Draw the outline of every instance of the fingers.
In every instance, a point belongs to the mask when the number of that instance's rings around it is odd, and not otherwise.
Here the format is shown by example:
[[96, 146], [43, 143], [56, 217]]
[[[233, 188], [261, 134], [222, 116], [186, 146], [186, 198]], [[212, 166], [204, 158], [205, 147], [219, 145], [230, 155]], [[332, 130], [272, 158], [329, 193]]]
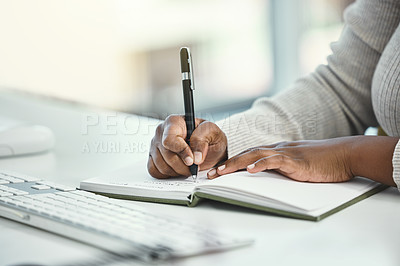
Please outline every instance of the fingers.
[[[194, 155], [189, 145], [185, 142], [186, 136], [186, 124], [184, 118], [181, 116], [169, 116], [164, 123], [164, 126], [162, 134], [162, 145], [165, 149], [175, 153], [181, 158], [184, 163], [188, 166], [192, 165], [195, 161]], [[203, 155], [197, 152], [197, 161], [202, 160]], [[196, 124], [198, 125], [200, 124], [205, 120], [201, 119], [196, 119]], [[194, 132], [198, 129], [196, 128]]]
[[[188, 167], [194, 163], [193, 153], [190, 147], [185, 141], [186, 135], [186, 124], [183, 116], [170, 116], [161, 124], [157, 127], [156, 134], [152, 140], [148, 162], [148, 171], [153, 177], [160, 178], [166, 178], [172, 176], [189, 176], [190, 172]], [[199, 124], [205, 120], [200, 119], [196, 119], [196, 124]], [[204, 151], [204, 148], [200, 149]]]
[[147, 165], [148, 171], [152, 177], [161, 179], [165, 178], [168, 178], [169, 176], [163, 174], [159, 171], [155, 165], [154, 161], [151, 155], [150, 154], [148, 160]]
[[263, 148], [256, 148], [240, 154], [231, 158], [217, 168], [213, 169], [208, 172], [208, 178], [212, 179], [217, 177], [221, 175], [232, 173], [242, 169], [246, 169], [250, 165], [262, 158], [276, 154], [275, 150]]
[[194, 157], [194, 163], [198, 165], [199, 165], [203, 162], [205, 157], [207, 156], [208, 150], [208, 146], [209, 146], [208, 142], [204, 140], [197, 139], [189, 142], [192, 149]]
[[179, 176], [179, 174], [165, 161], [158, 148], [155, 148], [156, 151], [152, 153], [151, 157], [155, 168], [161, 175], [157, 174], [157, 178], [159, 175], [159, 178], [164, 178], [172, 176]]
[[160, 146], [159, 150], [161, 157], [160, 159], [163, 159], [168, 166], [168, 167], [172, 169], [176, 174], [170, 176], [189, 176], [190, 172], [189, 168], [182, 160], [179, 156], [179, 155], [168, 150]]
[[[194, 163], [200, 166], [204, 162], [208, 154], [211, 145], [212, 152], [218, 155], [226, 151], [226, 137], [225, 135], [216, 124], [207, 121], [199, 124], [197, 128], [194, 130], [192, 135], [190, 139], [190, 146], [193, 152], [194, 156]], [[213, 165], [215, 165], [218, 161], [215, 161]], [[217, 150], [218, 147], [222, 150]], [[218, 158], [214, 159], [217, 160]]]
[[160, 147], [153, 146], [149, 156], [148, 163], [147, 167], [149, 172], [153, 177], [158, 178], [167, 178], [173, 176], [189, 176], [190, 174], [189, 168], [183, 163], [181, 159], [178, 155], [163, 148], [162, 146]]
[[193, 155], [191, 150], [189, 146], [185, 141], [186, 135], [186, 125], [183, 117], [179, 116], [169, 116], [164, 123], [161, 140], [162, 146], [166, 149], [179, 155], [179, 156], [185, 164], [189, 166], [189, 165], [193, 164]]
[[250, 173], [256, 173], [267, 170], [278, 170], [281, 172], [285, 173], [289, 173], [293, 171], [294, 165], [294, 161], [289, 157], [285, 155], [281, 154], [277, 154], [262, 158], [251, 164], [247, 166], [247, 171]]

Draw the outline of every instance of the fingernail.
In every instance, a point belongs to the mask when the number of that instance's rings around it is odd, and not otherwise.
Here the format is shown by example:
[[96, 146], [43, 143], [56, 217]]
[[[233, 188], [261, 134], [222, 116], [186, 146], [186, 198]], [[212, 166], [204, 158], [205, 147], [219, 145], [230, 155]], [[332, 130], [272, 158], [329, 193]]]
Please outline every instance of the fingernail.
[[247, 169], [253, 169], [255, 166], [255, 164], [251, 164], [247, 166]]
[[200, 152], [194, 152], [194, 160], [195, 164], [200, 164], [200, 163], [202, 159], [202, 153]]
[[185, 164], [189, 166], [193, 164], [193, 159], [192, 158], [188, 156], [188, 158], [187, 156], [184, 160]]
[[222, 165], [218, 167], [218, 170], [221, 171], [225, 169], [226, 167], [226, 165]]
[[210, 176], [210, 177], [215, 175], [216, 173], [216, 171], [217, 170], [213, 169], [208, 172], [208, 176]]

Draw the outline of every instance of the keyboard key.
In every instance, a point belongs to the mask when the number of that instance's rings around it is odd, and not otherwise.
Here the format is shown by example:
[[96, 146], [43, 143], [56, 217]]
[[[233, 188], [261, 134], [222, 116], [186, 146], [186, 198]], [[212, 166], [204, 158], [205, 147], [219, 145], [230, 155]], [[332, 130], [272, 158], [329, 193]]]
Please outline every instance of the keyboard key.
[[23, 195], [28, 195], [29, 193], [25, 191], [20, 190], [16, 190], [12, 192], [14, 193], [13, 194], [18, 196]]
[[10, 187], [4, 185], [0, 185], [0, 190], [6, 190]]
[[0, 191], [0, 197], [12, 196], [13, 194], [8, 192], [2, 191]]
[[38, 190], [45, 190], [50, 189], [52, 188], [46, 185], [33, 185], [31, 188]]
[[29, 176], [23, 175], [25, 176], [17, 176], [20, 178], [28, 182], [33, 182], [41, 180], [40, 178]]
[[76, 190], [75, 188], [59, 184], [56, 183], [51, 181], [41, 180], [43, 181], [38, 181], [37, 184], [45, 185], [58, 190], [66, 192], [68, 191], [72, 191]]
[[40, 180], [42, 181], [38, 181], [35, 183], [45, 185], [50, 187], [53, 188], [54, 188], [58, 185], [54, 182], [45, 180]]
[[21, 179], [28, 182], [32, 182], [37, 181], [42, 179], [35, 177], [22, 174], [17, 173], [10, 171], [1, 171], [0, 174], [0, 178], [2, 178], [2, 176], [14, 177], [15, 178]]
[[61, 185], [57, 185], [55, 188], [58, 190], [65, 192], [77, 190], [75, 188], [67, 186]]
[[4, 179], [0, 179], [0, 185], [7, 184], [11, 183], [9, 181]]
[[6, 197], [2, 197], [1, 196], [0, 201], [5, 202], [12, 205], [16, 205], [17, 203], [17, 201], [10, 196]]
[[1, 179], [8, 181], [11, 183], [23, 183], [24, 181], [24, 180], [17, 178], [9, 176], [2, 176]]

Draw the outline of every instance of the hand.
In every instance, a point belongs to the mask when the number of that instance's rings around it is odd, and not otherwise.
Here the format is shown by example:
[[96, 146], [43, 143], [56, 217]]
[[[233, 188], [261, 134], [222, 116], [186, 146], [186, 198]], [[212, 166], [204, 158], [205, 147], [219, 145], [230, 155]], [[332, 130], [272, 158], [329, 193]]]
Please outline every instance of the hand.
[[190, 148], [186, 141], [186, 124], [183, 116], [171, 115], [164, 122], [157, 127], [156, 133], [151, 142], [150, 152], [147, 165], [149, 173], [156, 178], [166, 178], [176, 176], [190, 176], [189, 166], [194, 163], [198, 165], [200, 170], [208, 169], [214, 166], [219, 162], [227, 158], [227, 139], [225, 135], [218, 126], [211, 122], [196, 118], [196, 128], [193, 132], [190, 139]]
[[253, 173], [268, 170], [274, 170], [294, 180], [306, 182], [342, 182], [350, 180], [354, 176], [351, 170], [350, 159], [350, 154], [353, 140], [351, 136], [346, 138], [340, 138], [324, 140], [284, 142], [266, 146], [261, 146], [249, 149], [229, 159], [222, 165], [208, 172], [208, 176], [210, 179], [242, 169], [247, 169], [248, 172]]

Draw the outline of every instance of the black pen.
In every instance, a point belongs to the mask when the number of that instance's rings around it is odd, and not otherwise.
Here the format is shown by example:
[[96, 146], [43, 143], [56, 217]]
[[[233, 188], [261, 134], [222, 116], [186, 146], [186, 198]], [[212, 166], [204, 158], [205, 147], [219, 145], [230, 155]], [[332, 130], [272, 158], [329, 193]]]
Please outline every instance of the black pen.
[[[192, 133], [195, 129], [195, 121], [194, 106], [193, 95], [194, 85], [193, 76], [192, 61], [189, 48], [185, 47], [180, 49], [180, 57], [182, 78], [183, 94], [184, 98], [185, 118], [186, 126], [187, 130], [186, 141], [190, 146], [190, 138]], [[190, 171], [193, 179], [195, 180], [197, 179], [198, 165], [192, 164], [190, 167]]]

